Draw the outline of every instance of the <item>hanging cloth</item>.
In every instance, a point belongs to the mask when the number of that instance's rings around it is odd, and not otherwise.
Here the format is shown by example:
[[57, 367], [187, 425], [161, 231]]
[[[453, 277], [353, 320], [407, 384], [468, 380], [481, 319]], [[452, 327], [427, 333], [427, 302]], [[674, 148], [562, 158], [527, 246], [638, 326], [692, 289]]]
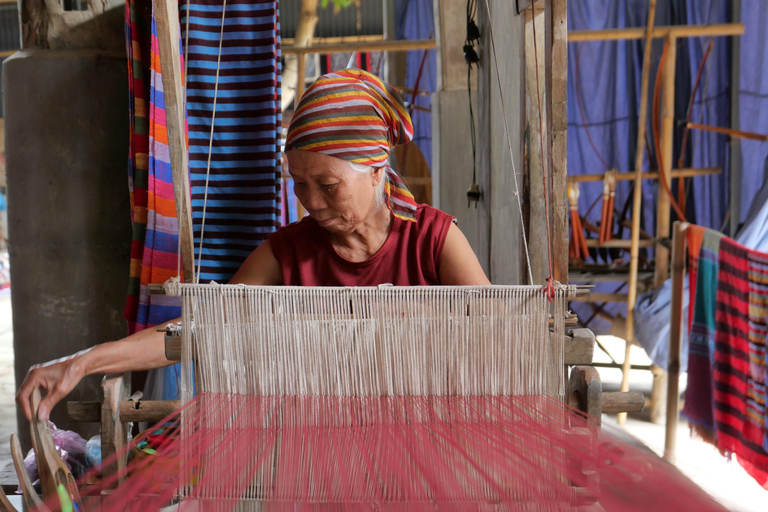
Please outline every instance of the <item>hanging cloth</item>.
[[179, 6], [183, 41], [187, 44], [187, 106], [189, 137], [189, 157], [196, 264], [201, 260], [199, 282], [227, 282], [250, 253], [280, 225], [281, 168], [280, 161], [280, 137], [282, 129], [280, 90], [279, 4], [273, 0], [181, 0]]
[[750, 250], [725, 236], [720, 243], [717, 297], [716, 330], [713, 373], [714, 387], [714, 416], [718, 447], [726, 452], [733, 453], [747, 472], [757, 480], [759, 484], [768, 489], [768, 454], [763, 446], [766, 430], [765, 406], [766, 402], [766, 340], [768, 308], [768, 254]]
[[150, 0], [128, 0], [126, 4], [126, 32], [128, 59], [130, 111], [129, 187], [131, 198], [133, 231], [128, 295], [124, 312], [130, 334], [180, 316], [180, 304], [176, 299], [162, 295], [148, 295], [147, 284], [161, 283], [177, 274], [178, 228], [166, 128], [162, 81], [156, 35], [157, 31]]

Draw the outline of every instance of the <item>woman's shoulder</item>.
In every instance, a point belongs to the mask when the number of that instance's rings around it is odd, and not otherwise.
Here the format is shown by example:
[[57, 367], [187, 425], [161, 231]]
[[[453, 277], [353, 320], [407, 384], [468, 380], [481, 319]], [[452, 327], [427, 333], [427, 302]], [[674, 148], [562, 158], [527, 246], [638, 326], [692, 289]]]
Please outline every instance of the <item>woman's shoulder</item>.
[[445, 222], [449, 223], [455, 221], [455, 217], [439, 209], [423, 203], [418, 205], [415, 215], [416, 225], [428, 226], [435, 222]]

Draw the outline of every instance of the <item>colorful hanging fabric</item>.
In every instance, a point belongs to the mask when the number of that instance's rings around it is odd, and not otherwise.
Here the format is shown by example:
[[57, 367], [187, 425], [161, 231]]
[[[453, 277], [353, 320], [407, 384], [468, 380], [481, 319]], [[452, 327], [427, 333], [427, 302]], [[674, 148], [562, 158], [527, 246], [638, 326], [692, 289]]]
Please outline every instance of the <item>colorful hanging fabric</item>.
[[[692, 430], [709, 442], [715, 444], [715, 426], [713, 412], [713, 381], [712, 374], [716, 326], [716, 307], [719, 246], [723, 235], [716, 231], [707, 229], [703, 236], [698, 253], [695, 292], [692, 310], [692, 324], [689, 337], [688, 378], [683, 411], [683, 415], [689, 420]], [[694, 276], [690, 275], [690, 283], [694, 283]]]
[[697, 283], [698, 261], [700, 251], [703, 238], [708, 228], [696, 225], [690, 225], [686, 230], [687, 238], [688, 258], [687, 265], [689, 272], [689, 312], [687, 320], [687, 326], [688, 332], [690, 332], [694, 314], [693, 307], [695, 300], [695, 295]]
[[147, 284], [162, 283], [170, 277], [178, 275], [177, 251], [178, 243], [178, 226], [170, 165], [158, 44], [151, 0], [128, 0], [126, 4], [126, 32], [129, 76], [130, 134], [129, 184], [131, 195], [133, 231], [128, 295], [124, 315], [129, 325], [129, 334], [180, 316], [179, 300], [161, 295], [148, 295]]
[[714, 417], [716, 424], [717, 444], [720, 449], [735, 455], [745, 470], [757, 480], [759, 484], [768, 489], [768, 454], [763, 447], [766, 430], [765, 406], [766, 354], [766, 318], [768, 314], [768, 254], [750, 250], [725, 236], [720, 242], [717, 300], [715, 351], [714, 362]]
[[[189, 136], [189, 155], [195, 252], [199, 259], [201, 232], [203, 237], [200, 281], [227, 282], [247, 256], [280, 225], [280, 136], [281, 132], [279, 12], [276, 0], [182, 0], [179, 5], [183, 40], [187, 42], [188, 75], [187, 105]], [[210, 160], [208, 191], [206, 196], [206, 178]], [[205, 215], [203, 228], [203, 208], [205, 204]]]

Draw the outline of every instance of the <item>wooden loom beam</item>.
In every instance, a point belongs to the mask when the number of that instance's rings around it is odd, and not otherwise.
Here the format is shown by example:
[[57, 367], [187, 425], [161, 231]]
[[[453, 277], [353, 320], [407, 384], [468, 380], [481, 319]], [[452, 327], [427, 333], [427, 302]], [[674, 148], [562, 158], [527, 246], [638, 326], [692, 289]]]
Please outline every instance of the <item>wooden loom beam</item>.
[[184, 279], [188, 283], [194, 282], [194, 242], [192, 222], [185, 124], [184, 94], [182, 80], [178, 3], [174, 0], [154, 0], [157, 28], [157, 36], [162, 74], [163, 91], [165, 104], [167, 133], [178, 222], [179, 238], [179, 248]]
[[[723, 171], [718, 167], [711, 167], [709, 168], [690, 168], [676, 169], [666, 172], [673, 178], [682, 178], [703, 176], [719, 174]], [[604, 180], [605, 173], [594, 173], [592, 174], [573, 175], [568, 177], [568, 181], [572, 183], [591, 182], [599, 182]], [[616, 173], [615, 177], [617, 181], [621, 181], [634, 180], [636, 175], [632, 172], [625, 172], [621, 173]], [[658, 171], [647, 171], [642, 173], [642, 179], [647, 180], [657, 180], [660, 176]]]

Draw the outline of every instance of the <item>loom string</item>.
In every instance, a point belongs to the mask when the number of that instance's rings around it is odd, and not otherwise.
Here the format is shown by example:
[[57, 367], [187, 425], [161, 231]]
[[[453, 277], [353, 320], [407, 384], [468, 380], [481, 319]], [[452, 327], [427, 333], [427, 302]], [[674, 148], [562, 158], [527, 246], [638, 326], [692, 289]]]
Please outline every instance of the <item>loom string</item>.
[[[211, 118], [211, 123], [206, 171], [201, 224], [197, 272], [195, 278], [195, 282], [199, 284], [203, 255], [203, 244], [208, 194], [212, 155], [212, 150], [215, 127], [216, 112], [222, 50], [223, 46], [224, 33], [226, 14], [227, 0], [223, 0], [219, 46], [218, 50], [214, 89]], [[187, 16], [187, 21], [189, 20], [189, 16]]]

